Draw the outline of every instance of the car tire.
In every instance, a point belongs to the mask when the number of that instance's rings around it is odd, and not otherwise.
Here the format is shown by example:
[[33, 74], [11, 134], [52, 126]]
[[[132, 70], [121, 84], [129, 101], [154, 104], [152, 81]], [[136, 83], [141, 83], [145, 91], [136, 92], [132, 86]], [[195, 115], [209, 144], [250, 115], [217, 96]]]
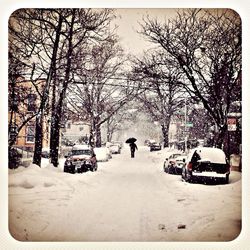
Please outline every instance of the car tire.
[[181, 175], [183, 180], [186, 181], [186, 169], [184, 168], [182, 168], [182, 174]]
[[167, 173], [167, 169], [165, 165], [165, 162], [163, 165], [163, 169], [165, 173]]
[[192, 176], [187, 174], [186, 172], [186, 178], [187, 182], [192, 183], [193, 181]]
[[174, 174], [175, 172], [173, 167], [172, 166], [168, 166], [168, 173], [170, 174]]
[[90, 169], [92, 172], [97, 171], [97, 163]]
[[229, 183], [229, 174], [226, 174], [226, 176], [224, 180], [224, 183], [227, 184]]

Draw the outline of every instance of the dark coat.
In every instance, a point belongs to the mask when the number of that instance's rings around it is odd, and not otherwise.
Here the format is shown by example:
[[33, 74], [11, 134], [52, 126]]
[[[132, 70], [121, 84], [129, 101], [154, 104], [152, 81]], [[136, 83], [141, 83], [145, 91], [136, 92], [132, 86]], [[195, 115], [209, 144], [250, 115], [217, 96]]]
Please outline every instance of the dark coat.
[[137, 145], [134, 143], [130, 143], [130, 147], [131, 151], [135, 151], [136, 148], [138, 151]]

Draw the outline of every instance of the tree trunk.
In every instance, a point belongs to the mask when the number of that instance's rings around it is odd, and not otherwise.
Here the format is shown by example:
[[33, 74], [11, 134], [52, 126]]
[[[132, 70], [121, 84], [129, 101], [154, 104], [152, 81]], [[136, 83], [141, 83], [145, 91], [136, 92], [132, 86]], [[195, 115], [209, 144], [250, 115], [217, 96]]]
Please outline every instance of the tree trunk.
[[36, 129], [35, 136], [35, 150], [33, 158], [33, 163], [34, 163], [40, 166], [41, 164], [42, 141], [43, 139], [43, 118], [44, 112], [43, 112], [47, 102], [49, 94], [49, 90], [52, 79], [56, 69], [56, 61], [59, 42], [61, 29], [62, 25], [62, 21], [63, 19], [61, 15], [59, 16], [58, 25], [56, 31], [56, 36], [54, 45], [53, 50], [50, 67], [43, 93], [42, 98], [39, 109], [40, 111], [38, 116], [36, 119], [36, 126], [35, 131]]
[[169, 134], [169, 130], [170, 122], [168, 121], [161, 125], [162, 127], [162, 133], [164, 142], [163, 146], [164, 148], [169, 146], [169, 140], [168, 136]]
[[98, 147], [101, 147], [101, 126], [100, 125], [96, 125], [96, 134], [95, 132], [96, 136], [96, 145], [94, 146]]
[[51, 125], [50, 145], [50, 152], [51, 162], [56, 168], [58, 165], [58, 156], [59, 148], [60, 130], [60, 110], [57, 111], [59, 112], [55, 112], [52, 118]]
[[35, 134], [35, 148], [33, 158], [33, 164], [35, 164], [39, 166], [41, 166], [41, 157], [42, 149], [43, 131], [43, 110], [41, 110], [41, 112], [37, 115], [36, 119]]
[[222, 148], [223, 144], [223, 143], [227, 129], [227, 124], [224, 125], [219, 127], [218, 135], [215, 143], [215, 146], [219, 148]]
[[65, 75], [62, 86], [62, 89], [59, 95], [59, 98], [57, 103], [54, 107], [54, 113], [52, 110], [52, 116], [53, 124], [51, 124], [51, 136], [50, 140], [51, 144], [50, 146], [51, 158], [51, 162], [56, 168], [58, 165], [58, 153], [59, 147], [60, 131], [61, 117], [62, 111], [63, 101], [65, 98], [65, 96], [69, 81], [71, 69], [72, 60], [73, 48], [72, 39], [73, 41], [73, 29], [75, 18], [75, 14], [76, 10], [74, 9], [73, 8], [72, 18], [70, 24], [70, 28], [68, 36], [69, 45], [67, 53], [67, 60], [66, 64]]
[[109, 142], [111, 141], [111, 137], [110, 124], [110, 118], [108, 118], [107, 121], [107, 139], [106, 137], [108, 143]]

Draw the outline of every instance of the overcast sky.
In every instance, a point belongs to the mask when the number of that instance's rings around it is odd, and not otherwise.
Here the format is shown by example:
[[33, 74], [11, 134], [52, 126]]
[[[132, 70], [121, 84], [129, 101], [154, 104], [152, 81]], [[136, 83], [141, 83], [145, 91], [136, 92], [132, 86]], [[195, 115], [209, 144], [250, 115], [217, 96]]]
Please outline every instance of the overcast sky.
[[143, 50], [148, 49], [151, 45], [150, 43], [146, 42], [144, 38], [139, 34], [137, 32], [140, 28], [139, 22], [142, 23], [142, 18], [148, 16], [156, 18], [162, 20], [170, 18], [176, 13], [177, 9], [139, 9], [133, 8], [129, 9], [116, 9], [117, 18], [114, 22], [119, 26], [117, 32], [121, 39], [121, 43], [126, 52], [139, 55]]

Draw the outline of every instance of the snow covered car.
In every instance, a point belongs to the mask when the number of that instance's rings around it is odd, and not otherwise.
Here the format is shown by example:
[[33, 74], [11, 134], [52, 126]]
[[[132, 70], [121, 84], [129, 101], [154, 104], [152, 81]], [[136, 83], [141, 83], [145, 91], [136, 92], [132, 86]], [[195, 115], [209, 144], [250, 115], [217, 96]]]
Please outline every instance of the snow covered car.
[[110, 155], [109, 155], [110, 153], [108, 149], [109, 148], [103, 147], [99, 147], [101, 148], [94, 148], [94, 152], [96, 156], [97, 162], [104, 162], [109, 160], [110, 159]]
[[182, 179], [189, 182], [196, 180], [201, 180], [205, 182], [208, 180], [223, 180], [224, 184], [229, 182], [230, 166], [225, 154], [222, 149], [207, 147], [197, 147], [199, 148], [192, 149], [187, 158], [187, 161], [185, 165], [182, 169]]
[[149, 146], [150, 148], [150, 152], [155, 151], [161, 150], [161, 146], [160, 143], [159, 143], [153, 142], [155, 143], [151, 143]]
[[179, 159], [177, 158], [182, 156], [182, 154], [180, 153], [174, 153], [172, 154], [168, 157], [165, 159], [163, 166], [164, 171], [167, 173], [171, 174], [175, 174], [176, 172], [175, 168], [176, 164], [176, 159]]
[[168, 170], [167, 170], [169, 174], [173, 174], [180, 175], [182, 174], [182, 169], [185, 164], [187, 157], [184, 153], [183, 155], [178, 156], [175, 158], [170, 159], [169, 161]]
[[42, 148], [42, 150], [41, 157], [46, 158], [50, 158], [50, 152], [49, 148]]
[[111, 144], [109, 147], [110, 152], [113, 154], [120, 154], [121, 153], [121, 149], [119, 144]]
[[175, 174], [180, 175], [182, 174], [182, 169], [185, 165], [186, 159], [187, 159], [187, 155], [183, 154], [183, 155], [177, 157], [175, 160], [176, 163], [174, 167], [175, 167]]
[[66, 156], [66, 160], [64, 164], [64, 172], [75, 173], [81, 173], [89, 170], [94, 171], [98, 170], [97, 169], [97, 163], [96, 156], [92, 148], [87, 145], [76, 145], [72, 147], [72, 151]]

